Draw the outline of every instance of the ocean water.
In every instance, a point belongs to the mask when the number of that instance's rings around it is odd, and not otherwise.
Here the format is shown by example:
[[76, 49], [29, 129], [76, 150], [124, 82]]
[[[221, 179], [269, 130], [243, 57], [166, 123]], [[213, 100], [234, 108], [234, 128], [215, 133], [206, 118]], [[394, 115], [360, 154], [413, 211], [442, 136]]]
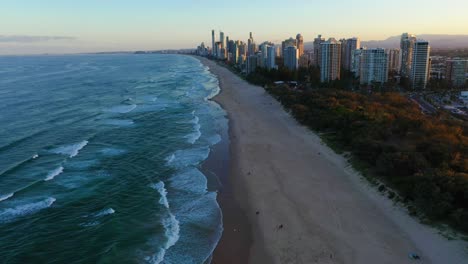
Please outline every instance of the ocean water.
[[207, 179], [200, 170], [200, 165], [208, 156], [212, 147], [220, 141], [220, 132], [227, 127], [225, 112], [209, 99], [219, 92], [218, 80], [197, 60], [191, 57], [175, 55], [125, 55], [22, 56], [0, 57], [0, 263], [208, 263], [222, 232], [221, 212], [216, 200], [216, 190], [207, 190]]

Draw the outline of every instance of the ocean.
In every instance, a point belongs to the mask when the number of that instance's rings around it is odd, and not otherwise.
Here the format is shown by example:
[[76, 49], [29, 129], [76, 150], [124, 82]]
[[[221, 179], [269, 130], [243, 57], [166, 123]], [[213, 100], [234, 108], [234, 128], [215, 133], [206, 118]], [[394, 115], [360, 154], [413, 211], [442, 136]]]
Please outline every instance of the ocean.
[[207, 158], [212, 148], [221, 141], [221, 132], [227, 128], [226, 114], [220, 106], [209, 100], [219, 92], [218, 80], [195, 58], [178, 55], [154, 55], [112, 54], [114, 55], [10, 56], [0, 57], [0, 263], [209, 263], [211, 255], [222, 233], [222, 215], [216, 200], [216, 188], [208, 188], [208, 179], [201, 171], [201, 165]]

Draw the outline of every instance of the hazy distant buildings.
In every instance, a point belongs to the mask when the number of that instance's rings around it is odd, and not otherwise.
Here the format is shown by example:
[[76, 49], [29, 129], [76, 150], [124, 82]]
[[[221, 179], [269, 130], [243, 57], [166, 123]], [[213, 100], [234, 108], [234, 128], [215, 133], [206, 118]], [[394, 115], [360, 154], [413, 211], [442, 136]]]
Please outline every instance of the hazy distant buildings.
[[411, 52], [412, 52], [412, 57], [411, 62], [410, 73], [409, 78], [410, 76], [411, 85], [413, 89], [425, 89], [429, 78], [430, 49], [429, 42], [422, 40], [416, 40], [413, 45]]
[[342, 42], [342, 56], [341, 61], [342, 59], [342, 65], [345, 70], [351, 70], [352, 59], [353, 51], [356, 50], [360, 49], [360, 39], [355, 37], [353, 38], [347, 39], [343, 41]]
[[409, 76], [411, 72], [411, 68], [413, 56], [413, 50], [415, 41], [416, 43], [416, 39], [415, 35], [407, 33], [403, 33], [401, 37], [400, 43], [401, 57], [401, 66], [400, 73], [402, 77], [409, 77]]
[[330, 38], [329, 40], [320, 44], [320, 62], [321, 82], [327, 82], [336, 80], [340, 79], [341, 59], [341, 43], [334, 38]]
[[466, 85], [466, 73], [468, 70], [468, 60], [457, 59], [454, 59], [446, 61], [446, 79], [452, 86], [457, 87], [462, 87]]
[[325, 39], [320, 35], [318, 35], [318, 37], [314, 39], [313, 46], [313, 59], [312, 64], [315, 66], [320, 66], [321, 59], [321, 55], [320, 48], [321, 43], [325, 42]]
[[400, 73], [401, 63], [401, 54], [399, 49], [388, 49], [387, 51], [389, 63], [388, 70], [389, 68], [389, 71]]
[[387, 82], [388, 78], [388, 56], [384, 49], [378, 48], [373, 49], [369, 49], [361, 50], [360, 63], [360, 85], [370, 85], [374, 83], [383, 83]]
[[298, 67], [299, 51], [295, 46], [291, 45], [284, 49], [284, 57], [283, 55], [284, 62], [284, 66], [287, 68], [292, 71], [297, 69]]

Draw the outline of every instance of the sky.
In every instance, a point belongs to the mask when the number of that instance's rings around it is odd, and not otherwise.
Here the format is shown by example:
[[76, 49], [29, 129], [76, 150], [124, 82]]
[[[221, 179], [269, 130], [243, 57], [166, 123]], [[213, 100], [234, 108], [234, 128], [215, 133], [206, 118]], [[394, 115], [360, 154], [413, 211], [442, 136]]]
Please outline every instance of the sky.
[[0, 54], [73, 53], [103, 51], [120, 51], [194, 48], [203, 41], [209, 46], [211, 42], [211, 30], [222, 30], [232, 39], [247, 40], [249, 32], [253, 32], [256, 42], [269, 41], [277, 43], [298, 33], [302, 34], [306, 43], [321, 33], [325, 38], [359, 37], [363, 40], [380, 40], [406, 32], [417, 34], [468, 34], [468, 0], [361, 0], [355, 1], [333, 0], [237, 0], [233, 1], [213, 0], [44, 0], [0, 0]]

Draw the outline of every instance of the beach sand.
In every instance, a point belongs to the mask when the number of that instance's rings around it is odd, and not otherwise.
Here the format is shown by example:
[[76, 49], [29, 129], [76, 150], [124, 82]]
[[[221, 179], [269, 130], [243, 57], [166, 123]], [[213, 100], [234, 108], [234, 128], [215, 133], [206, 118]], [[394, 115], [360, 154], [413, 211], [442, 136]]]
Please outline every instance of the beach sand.
[[[240, 243], [235, 236], [224, 233], [222, 240], [215, 252], [213, 263], [243, 263], [229, 257], [229, 248], [251, 240], [248, 257], [250, 263], [418, 263], [409, 259], [408, 254], [413, 251], [422, 257], [420, 263], [468, 263], [467, 243], [459, 240], [450, 241], [438, 234], [433, 228], [425, 226], [408, 216], [403, 209], [393, 205], [390, 200], [382, 196], [371, 187], [350, 167], [345, 158], [335, 153], [322, 142], [318, 136], [295, 121], [276, 100], [267, 94], [261, 87], [250, 85], [227, 69], [203, 58], [198, 58], [218, 77], [222, 91], [215, 99], [227, 111], [230, 121], [229, 133], [230, 139], [229, 183], [235, 199], [248, 219], [251, 239], [244, 239]], [[237, 213], [227, 214], [223, 207], [225, 222], [235, 223]]]

